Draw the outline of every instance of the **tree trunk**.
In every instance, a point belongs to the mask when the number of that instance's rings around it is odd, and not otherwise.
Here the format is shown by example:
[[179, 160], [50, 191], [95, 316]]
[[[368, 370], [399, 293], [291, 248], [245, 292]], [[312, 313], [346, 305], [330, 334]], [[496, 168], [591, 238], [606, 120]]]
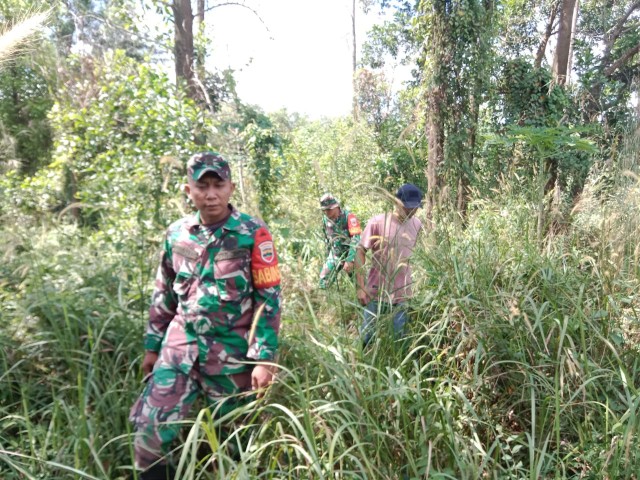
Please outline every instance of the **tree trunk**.
[[352, 0], [352, 38], [353, 42], [352, 57], [352, 75], [353, 97], [352, 103], [353, 115], [354, 121], [358, 122], [359, 114], [358, 110], [357, 89], [357, 80], [356, 76], [357, 62], [357, 56], [356, 29], [356, 4], [357, 0]]
[[198, 30], [202, 25], [204, 21], [205, 4], [205, 0], [197, 0], [197, 6], [196, 13], [194, 18], [194, 22], [195, 30]]
[[579, 10], [579, 0], [575, 0], [575, 6], [572, 20], [572, 24], [570, 40], [570, 46], [568, 60], [568, 65], [567, 69], [568, 73], [567, 83], [570, 83], [570, 80], [573, 62], [573, 56], [574, 42], [576, 30], [577, 21]]
[[466, 175], [460, 175], [458, 179], [457, 193], [457, 197], [456, 206], [464, 225], [466, 224], [466, 212], [468, 201], [468, 197], [469, 183], [468, 179]]
[[[205, 4], [205, 0], [197, 0], [197, 6], [195, 16], [194, 15], [193, 31], [200, 35], [204, 35], [204, 24]], [[197, 74], [200, 79], [204, 79], [204, 71], [205, 55], [203, 51], [198, 51], [195, 55], [195, 66]]]
[[197, 87], [194, 76], [194, 45], [193, 22], [194, 18], [191, 5], [191, 0], [173, 0], [175, 1], [171, 4], [174, 16], [174, 44], [175, 66], [176, 79], [179, 83], [181, 80], [185, 81], [187, 88], [187, 95], [196, 101], [200, 101], [200, 89]]
[[569, 61], [569, 57], [571, 46], [573, 19], [577, 0], [563, 0], [560, 15], [560, 21], [557, 44], [553, 64], [553, 75], [555, 83], [559, 85], [565, 85], [567, 78]]
[[467, 146], [468, 154], [459, 175], [457, 194], [457, 211], [465, 223], [466, 221], [466, 216], [469, 197], [470, 193], [469, 191], [470, 181], [468, 172], [472, 170], [475, 157], [475, 152], [477, 137], [477, 132], [479, 112], [479, 101], [480, 95], [471, 94], [469, 98], [469, 115], [471, 119], [469, 130], [468, 142]]
[[428, 154], [426, 175], [427, 179], [427, 194], [425, 200], [425, 207], [426, 227], [427, 231], [432, 231], [434, 227], [433, 220], [433, 215], [440, 188], [440, 180], [438, 174], [438, 168], [443, 162], [444, 131], [443, 130], [442, 113], [443, 101], [445, 96], [444, 91], [444, 86], [440, 85], [434, 85], [429, 90], [427, 100], [427, 121], [426, 130], [428, 141]]
[[545, 55], [547, 45], [550, 38], [553, 32], [553, 28], [555, 23], [558, 7], [558, 3], [555, 3], [552, 8], [548, 22], [544, 32], [543, 37], [538, 49], [534, 63], [534, 67], [538, 69], [541, 68], [542, 61]]

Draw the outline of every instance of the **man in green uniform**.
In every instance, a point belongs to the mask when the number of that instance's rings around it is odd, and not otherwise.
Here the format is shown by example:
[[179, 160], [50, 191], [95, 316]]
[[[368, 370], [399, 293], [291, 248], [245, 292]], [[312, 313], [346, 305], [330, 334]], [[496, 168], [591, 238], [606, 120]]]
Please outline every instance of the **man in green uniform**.
[[320, 206], [323, 211], [323, 226], [328, 254], [320, 274], [320, 288], [324, 289], [332, 284], [340, 270], [344, 270], [348, 274], [352, 274], [357, 246], [360, 239], [361, 227], [357, 217], [346, 209], [341, 208], [337, 199], [329, 193], [325, 193], [320, 200]]
[[239, 212], [229, 202], [234, 187], [228, 163], [217, 153], [205, 152], [194, 155], [187, 164], [188, 181], [185, 190], [198, 212], [173, 223], [167, 230], [155, 285], [144, 344], [146, 351], [142, 366], [147, 382], [141, 395], [132, 408], [130, 416], [135, 432], [134, 451], [136, 468], [143, 471], [140, 479], [149, 480], [173, 478], [173, 471], [166, 456], [179, 431], [178, 421], [185, 419], [198, 395], [204, 395], [209, 405], [220, 415], [226, 414], [242, 402], [236, 394], [246, 391], [264, 389], [273, 379], [273, 369], [259, 361], [272, 362], [276, 353], [280, 320], [280, 275], [277, 256], [270, 233], [261, 221]]

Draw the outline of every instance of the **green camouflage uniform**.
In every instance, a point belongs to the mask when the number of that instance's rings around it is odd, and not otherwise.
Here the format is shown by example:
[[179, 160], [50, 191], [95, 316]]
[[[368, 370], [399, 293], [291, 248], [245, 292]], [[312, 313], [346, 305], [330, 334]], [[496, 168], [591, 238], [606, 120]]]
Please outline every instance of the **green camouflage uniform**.
[[224, 414], [236, 406], [238, 401], [228, 396], [251, 389], [251, 366], [244, 361], [273, 361], [277, 349], [280, 320], [280, 276], [277, 257], [270, 234], [261, 222], [232, 208], [231, 215], [223, 226], [211, 234], [200, 222], [199, 214], [181, 219], [170, 226], [165, 239], [144, 343], [145, 349], [159, 353], [159, 358], [141, 396], [133, 406], [130, 417], [137, 433], [134, 448], [137, 468], [144, 469], [167, 454], [180, 428], [174, 423], [185, 418], [199, 393], [203, 392], [212, 406], [218, 407], [218, 414]]
[[345, 262], [353, 262], [355, 258], [357, 246], [360, 240], [361, 228], [356, 216], [346, 209], [342, 209], [339, 217], [334, 221], [323, 215], [323, 227], [325, 235], [325, 240], [328, 250], [328, 255], [322, 268], [320, 275], [320, 288], [326, 288], [332, 284]]

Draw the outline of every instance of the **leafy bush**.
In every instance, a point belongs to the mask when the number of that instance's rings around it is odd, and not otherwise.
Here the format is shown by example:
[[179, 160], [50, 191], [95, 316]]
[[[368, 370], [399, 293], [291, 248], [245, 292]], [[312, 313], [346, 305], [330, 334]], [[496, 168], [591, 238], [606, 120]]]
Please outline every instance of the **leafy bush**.
[[195, 151], [204, 148], [196, 144], [196, 140], [211, 128], [209, 121], [190, 101], [176, 95], [174, 87], [167, 76], [144, 63], [138, 63], [117, 51], [105, 58], [104, 63], [91, 63], [85, 58], [69, 68], [90, 70], [90, 82], [86, 77], [72, 78], [49, 113], [54, 133], [55, 148], [52, 163], [32, 177], [21, 180], [6, 180], [7, 202], [27, 211], [62, 210], [80, 219], [87, 225], [118, 226], [120, 221], [131, 219], [164, 224], [177, 213], [168, 209], [165, 201], [175, 196], [184, 180], [184, 161]]

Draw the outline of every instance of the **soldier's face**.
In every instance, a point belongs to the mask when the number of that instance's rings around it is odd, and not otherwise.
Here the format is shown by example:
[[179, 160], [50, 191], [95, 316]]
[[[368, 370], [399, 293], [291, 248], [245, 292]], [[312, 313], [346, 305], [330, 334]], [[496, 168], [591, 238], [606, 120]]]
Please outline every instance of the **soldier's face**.
[[195, 181], [189, 178], [186, 186], [185, 184], [185, 192], [189, 197], [200, 214], [201, 221], [206, 225], [215, 223], [224, 219], [228, 213], [228, 204], [231, 196], [236, 186], [229, 180], [224, 180], [212, 172], [204, 174], [199, 180]]
[[335, 220], [339, 217], [340, 213], [340, 207], [333, 207], [335, 208], [328, 209], [324, 211], [326, 216], [331, 220]]

